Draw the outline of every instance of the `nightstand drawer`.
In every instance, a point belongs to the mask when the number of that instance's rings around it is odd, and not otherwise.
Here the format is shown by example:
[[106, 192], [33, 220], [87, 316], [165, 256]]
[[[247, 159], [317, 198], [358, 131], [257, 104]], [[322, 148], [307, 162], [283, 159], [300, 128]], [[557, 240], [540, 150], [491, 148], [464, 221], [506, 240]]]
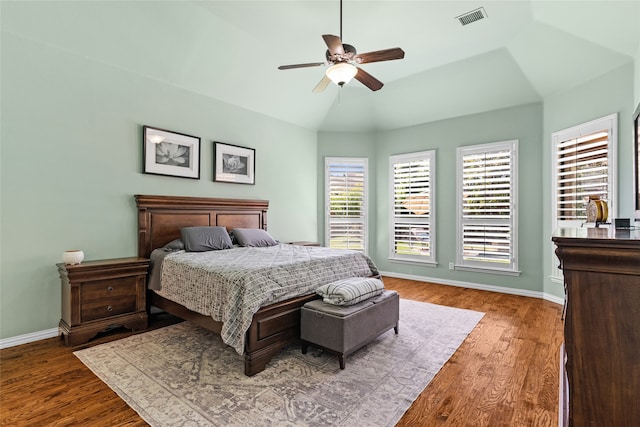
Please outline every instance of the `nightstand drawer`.
[[106, 318], [122, 314], [135, 312], [136, 308], [136, 295], [123, 296], [105, 299], [82, 304], [81, 309], [81, 321], [84, 322]]
[[81, 288], [81, 302], [84, 303], [105, 298], [115, 298], [123, 296], [136, 296], [136, 286], [137, 282], [136, 277], [122, 277], [124, 278], [119, 278], [97, 281], [83, 284]]

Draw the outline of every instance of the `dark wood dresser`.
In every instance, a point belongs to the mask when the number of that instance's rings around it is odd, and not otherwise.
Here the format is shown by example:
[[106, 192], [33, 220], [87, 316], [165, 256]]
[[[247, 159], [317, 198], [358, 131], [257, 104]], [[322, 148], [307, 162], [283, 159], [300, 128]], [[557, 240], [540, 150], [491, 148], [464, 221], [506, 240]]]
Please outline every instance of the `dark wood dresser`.
[[57, 264], [61, 280], [62, 294], [62, 305], [59, 329], [67, 345], [77, 345], [86, 342], [100, 332], [112, 328], [122, 326], [135, 330], [147, 328], [146, 289], [146, 281], [149, 259], [134, 257], [82, 262], [82, 264], [74, 265]]
[[586, 228], [582, 229], [559, 229], [552, 239], [557, 246], [556, 251], [564, 276], [566, 295], [565, 299], [564, 348], [566, 353], [560, 357], [566, 361], [564, 372], [569, 389], [560, 396], [560, 425], [578, 427], [612, 427], [637, 426], [640, 421], [640, 231], [602, 228]]

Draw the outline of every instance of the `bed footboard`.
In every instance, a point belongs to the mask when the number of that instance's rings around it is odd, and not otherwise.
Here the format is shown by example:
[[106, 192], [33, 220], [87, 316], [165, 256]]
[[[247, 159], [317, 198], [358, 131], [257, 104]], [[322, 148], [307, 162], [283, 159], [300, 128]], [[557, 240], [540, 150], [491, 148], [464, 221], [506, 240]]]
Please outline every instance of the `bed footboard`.
[[[300, 309], [306, 302], [320, 298], [317, 294], [311, 294], [262, 307], [254, 316], [250, 327], [246, 335], [245, 350], [245, 375], [251, 376], [263, 371], [274, 355], [279, 353], [283, 347], [297, 340], [300, 336]], [[223, 323], [215, 321], [210, 317], [191, 311], [179, 304], [162, 297], [153, 291], [149, 291], [147, 300], [149, 304], [165, 311], [175, 316], [194, 323], [219, 334]]]
[[274, 355], [279, 353], [283, 347], [297, 340], [300, 336], [300, 326], [301, 308], [306, 302], [320, 298], [316, 293], [276, 303], [263, 307], [254, 315], [252, 323], [246, 335], [245, 352], [245, 375], [251, 376], [263, 370]]

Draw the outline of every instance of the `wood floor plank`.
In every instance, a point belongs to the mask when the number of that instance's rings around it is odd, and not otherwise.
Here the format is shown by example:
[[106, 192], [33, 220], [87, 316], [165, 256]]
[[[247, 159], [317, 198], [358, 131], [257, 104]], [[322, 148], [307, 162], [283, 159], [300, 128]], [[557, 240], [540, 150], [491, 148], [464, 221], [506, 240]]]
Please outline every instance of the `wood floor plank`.
[[[562, 341], [561, 305], [538, 299], [395, 278], [384, 277], [385, 288], [397, 290], [402, 298], [479, 311], [486, 314], [458, 350], [442, 368], [398, 423], [396, 427], [441, 426], [473, 426], [544, 427], [557, 425], [558, 409], [559, 348]], [[73, 348], [65, 347], [58, 337], [0, 350], [0, 425], [5, 426], [147, 426], [143, 420], [73, 355], [75, 350], [132, 335], [127, 331], [112, 331], [85, 345]], [[178, 320], [159, 313], [151, 318], [151, 328], [162, 327]]]

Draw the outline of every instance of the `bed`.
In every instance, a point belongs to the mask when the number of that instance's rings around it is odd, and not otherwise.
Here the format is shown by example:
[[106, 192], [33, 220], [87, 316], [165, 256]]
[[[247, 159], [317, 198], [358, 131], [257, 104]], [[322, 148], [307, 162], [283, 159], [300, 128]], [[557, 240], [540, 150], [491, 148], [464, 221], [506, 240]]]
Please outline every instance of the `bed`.
[[[153, 251], [180, 237], [182, 227], [207, 226], [224, 226], [230, 231], [236, 228], [267, 229], [267, 217], [268, 201], [260, 200], [228, 199], [171, 196], [135, 195], [138, 212], [138, 253], [140, 257], [150, 258]], [[242, 353], [244, 357], [245, 375], [250, 376], [263, 370], [274, 355], [281, 351], [283, 347], [299, 338], [300, 330], [300, 307], [309, 301], [320, 297], [312, 290], [305, 294], [292, 297], [282, 296], [283, 300], [261, 306], [248, 320], [248, 328], [243, 338]], [[156, 307], [180, 318], [191, 321], [224, 336], [226, 323], [217, 321], [211, 316], [192, 310], [166, 296], [162, 292], [149, 289], [147, 297], [148, 305]], [[281, 250], [289, 250], [290, 245], [280, 245]], [[378, 274], [372, 265], [371, 275]]]

